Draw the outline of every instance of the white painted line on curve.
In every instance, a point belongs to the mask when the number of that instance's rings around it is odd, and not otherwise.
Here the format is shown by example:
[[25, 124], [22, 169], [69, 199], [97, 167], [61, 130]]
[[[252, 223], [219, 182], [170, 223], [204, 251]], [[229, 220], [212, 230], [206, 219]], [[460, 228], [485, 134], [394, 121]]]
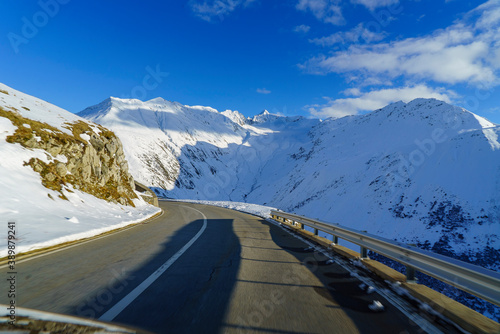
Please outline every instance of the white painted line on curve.
[[200, 211], [191, 207], [183, 206], [198, 212], [203, 216], [203, 226], [198, 232], [190, 241], [159, 268], [144, 281], [126, 296], [101, 316], [98, 320], [105, 321], [111, 321], [117, 316], [154, 282], [183, 254], [187, 251], [202, 234], [205, 230], [207, 226], [207, 217]]

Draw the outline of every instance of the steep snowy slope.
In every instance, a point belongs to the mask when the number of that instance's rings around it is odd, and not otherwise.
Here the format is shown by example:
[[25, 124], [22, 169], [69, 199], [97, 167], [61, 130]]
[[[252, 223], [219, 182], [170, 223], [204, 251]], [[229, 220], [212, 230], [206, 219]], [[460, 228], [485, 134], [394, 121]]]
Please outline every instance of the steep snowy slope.
[[86, 109], [80, 115], [113, 129], [123, 141], [133, 175], [142, 182], [154, 186], [160, 195], [177, 198], [242, 201], [273, 206], [284, 210], [339, 223], [386, 237], [410, 243], [445, 254], [462, 257], [498, 271], [500, 262], [483, 260], [481, 254], [498, 257], [500, 245], [500, 144], [498, 138], [500, 127], [463, 109], [432, 99], [417, 99], [407, 104], [399, 102], [365, 115], [323, 121], [294, 117], [282, 117], [264, 112], [251, 119], [246, 119], [236, 112], [228, 111], [220, 113], [208, 107], [189, 107], [159, 99], [145, 102], [112, 98], [96, 106]]
[[[498, 251], [500, 227], [500, 148], [498, 141], [499, 127], [463, 109], [451, 106], [439, 101], [418, 99], [407, 104], [396, 103], [367, 115], [326, 121], [311, 130], [310, 139], [298, 153], [290, 155], [287, 163], [294, 165], [293, 170], [273, 184], [274, 189], [255, 191], [246, 198], [250, 203], [259, 200], [286, 210], [341, 223], [362, 230], [411, 243], [445, 254], [467, 254], [476, 259], [476, 253], [489, 249]], [[499, 270], [499, 262], [487, 260], [475, 259], [485, 266]]]
[[[136, 195], [132, 188], [133, 180], [128, 172], [119, 140], [110, 131], [55, 106], [0, 84], [0, 214], [5, 223], [14, 222], [17, 239], [16, 252], [18, 253], [94, 235], [144, 219], [156, 213], [159, 209], [148, 205]], [[0, 239], [0, 257], [7, 256], [7, 237]], [[101, 149], [94, 149], [95, 144], [104, 145]]]

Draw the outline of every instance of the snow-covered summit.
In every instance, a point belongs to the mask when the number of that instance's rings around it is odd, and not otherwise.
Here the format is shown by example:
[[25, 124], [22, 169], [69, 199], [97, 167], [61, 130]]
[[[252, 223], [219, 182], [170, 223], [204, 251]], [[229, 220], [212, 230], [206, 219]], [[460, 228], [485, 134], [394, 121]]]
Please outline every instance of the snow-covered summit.
[[305, 118], [301, 116], [287, 116], [279, 114], [270, 113], [268, 110], [265, 110], [260, 113], [256, 115], [252, 118], [250, 118], [251, 123], [259, 124], [263, 125], [265, 123], [277, 123], [296, 122]]
[[237, 111], [227, 110], [224, 111], [220, 113], [231, 119], [234, 122], [241, 126], [246, 125], [244, 124], [249, 124], [249, 119], [248, 119], [242, 114]]
[[227, 111], [220, 113], [214, 108], [202, 106], [189, 106], [159, 98], [152, 99], [144, 102], [134, 99], [121, 99], [111, 97], [96, 105], [87, 108], [79, 113], [79, 116], [95, 120], [105, 118], [108, 123], [112, 120], [121, 123], [131, 121], [150, 127], [157, 127], [162, 128], [165, 126], [171, 129], [176, 129], [184, 130], [185, 126], [184, 121], [188, 123], [194, 121], [195, 123], [219, 120], [220, 122], [241, 123], [245, 123], [237, 120], [244, 120], [244, 116], [237, 112]]
[[445, 102], [432, 98], [427, 99], [419, 98], [407, 103], [401, 101], [390, 104], [385, 107], [368, 114], [360, 118], [375, 118], [380, 121], [395, 122], [400, 122], [404, 120], [411, 122], [415, 122], [419, 120], [418, 124], [424, 124], [432, 126], [440, 126], [447, 129], [464, 129], [468, 128], [473, 129], [493, 127], [496, 125], [482, 117], [478, 116], [463, 108], [451, 105]]
[[330, 118], [321, 123], [315, 130], [316, 136], [322, 140], [330, 133], [337, 135], [348, 131], [349, 135], [344, 138], [343, 147], [348, 147], [347, 142], [352, 146], [360, 147], [367, 152], [375, 152], [381, 149], [401, 149], [405, 146], [409, 149], [415, 147], [416, 143], [425, 142], [429, 140], [440, 143], [463, 136], [467, 133], [471, 135], [477, 133], [493, 147], [497, 145], [493, 134], [499, 126], [462, 108], [434, 99], [417, 99], [407, 103], [399, 102], [393, 103], [385, 107], [363, 115], [340, 118], [336, 119]]

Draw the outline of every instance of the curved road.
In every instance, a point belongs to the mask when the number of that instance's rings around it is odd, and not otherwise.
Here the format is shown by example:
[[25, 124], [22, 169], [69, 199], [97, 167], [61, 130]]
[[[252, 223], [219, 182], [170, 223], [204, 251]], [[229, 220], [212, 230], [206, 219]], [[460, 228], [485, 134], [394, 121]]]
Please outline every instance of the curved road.
[[[156, 220], [86, 243], [17, 264], [18, 306], [99, 319], [135, 326], [157, 333], [215, 333], [219, 332], [294, 333], [422, 333], [421, 329], [377, 293], [368, 294], [359, 288], [360, 282], [339, 265], [326, 262], [327, 258], [310, 250], [307, 245], [279, 227], [254, 216], [230, 210], [210, 206], [169, 202], [159, 202], [166, 214]], [[369, 307], [376, 299], [385, 306], [384, 312], [373, 312]], [[7, 304], [6, 292], [0, 295], [0, 304]], [[4, 278], [7, 274], [7, 268], [1, 268]]]

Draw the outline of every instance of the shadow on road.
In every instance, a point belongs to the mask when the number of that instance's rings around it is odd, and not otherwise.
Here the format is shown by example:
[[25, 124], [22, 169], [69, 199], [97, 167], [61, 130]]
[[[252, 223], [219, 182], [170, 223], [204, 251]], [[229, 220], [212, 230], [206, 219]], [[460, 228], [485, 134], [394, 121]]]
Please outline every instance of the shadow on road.
[[[306, 283], [305, 276], [297, 270], [283, 281], [282, 287], [289, 290], [308, 289], [310, 293], [315, 293], [324, 299], [326, 308], [332, 309], [332, 312], [338, 311], [343, 312], [351, 319], [360, 333], [406, 333], [419, 332], [420, 328], [406, 318], [381, 296], [376, 293], [368, 294], [366, 288], [360, 280], [352, 276], [348, 271], [338, 264], [332, 261], [322, 253], [315, 250], [305, 243], [291, 236], [279, 227], [262, 219], [261, 223], [269, 227], [272, 240], [280, 247], [302, 263], [302, 269], [307, 270], [315, 276], [321, 283], [315, 286]], [[375, 311], [370, 308], [374, 300], [381, 301], [386, 308], [382, 311]], [[272, 284], [268, 282], [259, 282], [263, 284]]]
[[[197, 241], [165, 272], [113, 320], [113, 322], [139, 327], [157, 333], [164, 333], [167, 328], [170, 333], [212, 333], [217, 332], [221, 326], [236, 278], [240, 262], [241, 247], [233, 231], [231, 219], [207, 219], [207, 228]], [[203, 226], [203, 219], [194, 219], [178, 230], [160, 246], [162, 250], [152, 255], [148, 262], [131, 272], [119, 273], [114, 281], [95, 295], [88, 298], [86, 303], [75, 306], [72, 314], [87, 317], [98, 318], [108, 309], [119, 302], [167, 261], [197, 234]], [[193, 215], [189, 212], [184, 213], [188, 215]]]

